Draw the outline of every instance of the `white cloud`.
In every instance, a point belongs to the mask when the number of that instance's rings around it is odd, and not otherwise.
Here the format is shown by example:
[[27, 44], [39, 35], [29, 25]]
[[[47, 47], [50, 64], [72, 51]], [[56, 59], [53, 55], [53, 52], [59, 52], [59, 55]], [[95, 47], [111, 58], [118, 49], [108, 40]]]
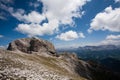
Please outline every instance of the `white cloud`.
[[92, 32], [93, 30], [97, 31], [98, 30], [104, 30], [102, 31], [107, 30], [114, 32], [120, 32], [120, 8], [111, 9], [113, 8], [110, 6], [108, 7], [102, 12], [98, 13], [92, 21], [90, 25], [91, 26], [88, 30], [88, 32]]
[[120, 0], [115, 0], [116, 4], [118, 2], [120, 2]]
[[79, 37], [81, 38], [85, 38], [84, 34], [83, 33], [79, 33]]
[[107, 35], [105, 39], [99, 42], [94, 43], [96, 42], [90, 43], [86, 44], [88, 45], [94, 46], [105, 45], [120, 45], [120, 35], [119, 34], [117, 35], [110, 34], [112, 35]]
[[43, 12], [47, 15], [45, 16], [49, 19], [47, 20], [56, 19], [62, 24], [73, 24], [74, 22], [72, 18], [75, 17], [81, 17], [83, 12], [79, 9], [82, 9], [82, 6], [85, 5], [88, 0], [66, 0], [68, 1], [64, 0], [39, 0], [42, 1], [43, 5], [44, 5], [43, 10]]
[[120, 35], [109, 35], [105, 38], [108, 39], [120, 39]]
[[40, 12], [34, 11], [33, 11], [26, 15], [24, 10], [22, 9], [18, 9], [16, 12], [12, 9], [14, 8], [9, 8], [9, 13], [10, 11], [11, 15], [18, 19], [20, 21], [22, 21], [26, 23], [41, 23], [41, 21], [45, 19], [45, 16], [44, 15], [39, 13]]
[[28, 34], [28, 36], [35, 36], [36, 35], [41, 36], [46, 34], [51, 35], [56, 31], [58, 31], [57, 27], [58, 29], [58, 26], [57, 21], [53, 20], [55, 21], [51, 21], [48, 23], [44, 23], [42, 26], [38, 24], [33, 23], [29, 24], [19, 24], [17, 28], [15, 29], [18, 31], [24, 34]]
[[14, 9], [13, 7], [9, 7], [3, 4], [2, 4], [0, 5], [1, 9], [5, 9], [3, 10], [7, 11], [14, 17], [20, 21], [24, 22], [25, 23], [41, 23], [41, 21], [45, 19], [45, 15], [38, 13], [40, 12], [34, 11], [29, 12], [31, 13], [25, 14], [26, 13], [24, 9]]
[[4, 35], [0, 35], [0, 38], [4, 37], [2, 36]]
[[[82, 11], [82, 6], [86, 4], [86, 3], [91, 0], [37, 0], [43, 3], [42, 13], [39, 13], [35, 11], [33, 11], [27, 14], [26, 13], [23, 9], [15, 10], [13, 8], [9, 8], [9, 10], [8, 10], [11, 14], [13, 16], [19, 20], [24, 22], [23, 24], [19, 24], [16, 29], [18, 31], [24, 34], [33, 35], [31, 36], [43, 35], [48, 34], [49, 35], [54, 33], [59, 30], [59, 25], [63, 24], [64, 25], [68, 25], [72, 26], [74, 25], [74, 21], [73, 18], [80, 18], [84, 13], [84, 11]], [[43, 23], [41, 26], [40, 23], [45, 20], [46, 18], [48, 21], [48, 23]]]
[[56, 36], [56, 38], [60, 39], [61, 40], [68, 41], [73, 40], [79, 38], [84, 38], [86, 37], [82, 34], [84, 33], [78, 33], [74, 31], [70, 30], [70, 31], [64, 33], [60, 33], [62, 34]]
[[100, 44], [106, 45], [110, 44], [115, 45], [120, 45], [120, 35], [108, 35], [105, 40], [101, 41]]
[[39, 23], [46, 18], [45, 17], [45, 16], [35, 11], [33, 11], [27, 15], [23, 15], [23, 20], [27, 20], [25, 21], [35, 23]]

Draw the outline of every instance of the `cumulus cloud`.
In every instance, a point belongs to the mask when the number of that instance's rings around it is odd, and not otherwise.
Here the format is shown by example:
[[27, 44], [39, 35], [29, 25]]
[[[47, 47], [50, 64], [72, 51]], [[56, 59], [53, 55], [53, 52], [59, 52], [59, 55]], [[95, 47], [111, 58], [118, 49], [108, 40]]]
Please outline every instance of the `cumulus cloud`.
[[120, 35], [109, 35], [105, 38], [108, 39], [120, 39]]
[[81, 32], [79, 34], [80, 39], [81, 38], [85, 38], [84, 34]]
[[[82, 6], [83, 6], [89, 1], [91, 0], [37, 0], [43, 3], [42, 12], [43, 13], [36, 12], [38, 11], [31, 11], [30, 13], [26, 14], [26, 13], [23, 9], [19, 9], [15, 10], [11, 7], [7, 8], [11, 15], [20, 21], [24, 22], [23, 23], [18, 25], [16, 29], [18, 31], [24, 34], [30, 35], [33, 36], [39, 36], [47, 34], [48, 35], [52, 34], [58, 31], [59, 30], [59, 26], [62, 25], [66, 25], [73, 26], [75, 23], [73, 19], [74, 18], [80, 18], [84, 13], [84, 11], [82, 11]], [[48, 20], [48, 22], [43, 23], [42, 22], [46, 21], [44, 20]], [[42, 23], [42, 26], [41, 24]]]
[[31, 13], [25, 14], [26, 13], [24, 9], [14, 9], [13, 7], [9, 7], [4, 4], [2, 4], [0, 5], [1, 9], [2, 9], [9, 12], [11, 15], [20, 21], [24, 22], [25, 23], [39, 23], [37, 24], [41, 23], [41, 21], [45, 19], [45, 15], [38, 13], [40, 12], [34, 11], [29, 12]]
[[80, 9], [82, 9], [82, 6], [85, 5], [88, 0], [66, 0], [68, 1], [62, 0], [39, 0], [42, 1], [43, 5], [44, 5], [43, 10], [43, 12], [47, 15], [45, 16], [49, 19], [47, 20], [56, 19], [62, 24], [73, 24], [74, 22], [72, 18], [75, 17], [81, 17], [83, 13]]
[[91, 27], [88, 29], [88, 32], [92, 32], [93, 30], [97, 31], [98, 30], [102, 30], [103, 31], [108, 30], [114, 32], [120, 32], [120, 8], [111, 9], [113, 8], [110, 6], [108, 7], [104, 10], [104, 11], [97, 14], [90, 24]]
[[78, 33], [74, 31], [71, 30], [64, 33], [60, 33], [62, 34], [56, 36], [56, 38], [60, 39], [61, 40], [68, 41], [73, 40], [79, 38], [85, 38], [84, 34], [82, 33]]
[[101, 44], [108, 45], [109, 44], [116, 45], [120, 45], [120, 35], [108, 35], [105, 40], [101, 41], [100, 45]]
[[57, 31], [58, 24], [57, 24], [56, 20], [52, 21], [51, 21], [48, 23], [43, 24], [42, 26], [38, 24], [33, 23], [29, 24], [19, 24], [17, 28], [15, 29], [18, 31], [24, 34], [28, 34], [28, 36], [35, 36], [36, 35], [41, 36], [46, 34], [51, 35], [54, 33], [54, 30]]
[[12, 16], [16, 17], [19, 21], [22, 21], [26, 23], [39, 23], [37, 24], [41, 23], [41, 21], [45, 19], [45, 16], [39, 13], [40, 12], [33, 11], [27, 15], [23, 13], [26, 12], [22, 9], [18, 9], [17, 12], [11, 12]]

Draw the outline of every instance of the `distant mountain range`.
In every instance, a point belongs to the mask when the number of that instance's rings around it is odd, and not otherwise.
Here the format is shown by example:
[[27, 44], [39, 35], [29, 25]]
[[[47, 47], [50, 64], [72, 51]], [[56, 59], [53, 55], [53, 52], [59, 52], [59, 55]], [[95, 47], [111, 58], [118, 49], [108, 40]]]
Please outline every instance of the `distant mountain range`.
[[83, 50], [87, 50], [96, 51], [107, 50], [111, 50], [120, 49], [120, 45], [115, 46], [117, 45], [101, 45], [99, 46], [91, 46], [79, 47], [76, 49]]
[[71, 48], [64, 50], [66, 49], [59, 49], [58, 52], [65, 52], [63, 51], [67, 52], [71, 52], [76, 53], [79, 57], [79, 58], [87, 61], [91, 60], [103, 65], [108, 68], [115, 72], [119, 73], [120, 75], [120, 69], [119, 71], [120, 63], [120, 45], [115, 46], [117, 45], [101, 45], [99, 46], [87, 46], [75, 48]]
[[58, 51], [68, 51], [81, 50], [86, 50], [95, 51], [108, 50], [114, 50], [118, 49], [116, 50], [120, 49], [120, 45], [99, 45], [97, 46], [85, 46], [81, 47], [81, 46], [76, 48], [72, 47], [65, 49], [67, 48], [60, 48], [56, 50]]

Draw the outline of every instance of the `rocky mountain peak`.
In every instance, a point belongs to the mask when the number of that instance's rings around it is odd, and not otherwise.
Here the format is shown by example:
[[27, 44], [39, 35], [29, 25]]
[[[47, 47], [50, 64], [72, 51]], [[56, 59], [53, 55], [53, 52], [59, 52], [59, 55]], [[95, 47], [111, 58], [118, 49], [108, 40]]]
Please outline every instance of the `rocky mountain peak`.
[[33, 52], [37, 53], [44, 52], [48, 52], [52, 54], [55, 54], [56, 51], [55, 50], [54, 45], [46, 40], [41, 39], [33, 37], [34, 38], [26, 38], [18, 39], [10, 43], [9, 44], [9, 45], [7, 49], [7, 50], [14, 51], [18, 51], [26, 53], [35, 53]]
[[[0, 80], [38, 80], [120, 80], [120, 79], [119, 75], [117, 75], [103, 67], [98, 64], [91, 61], [84, 61], [78, 58], [76, 54], [74, 53], [63, 52], [57, 54], [56, 52], [53, 44], [45, 40], [37, 38], [24, 38], [22, 39], [18, 39], [10, 43], [7, 49], [8, 50], [4, 50], [0, 49]], [[29, 54], [22, 54], [19, 52], [27, 53]], [[46, 56], [46, 54], [47, 54], [49, 55]], [[51, 55], [52, 53], [52, 56], [48, 56]], [[38, 54], [33, 54], [36, 53]], [[42, 55], [38, 55], [41, 54], [42, 54]], [[9, 50], [11, 51], [8, 51]], [[54, 55], [56, 56], [53, 56]]]

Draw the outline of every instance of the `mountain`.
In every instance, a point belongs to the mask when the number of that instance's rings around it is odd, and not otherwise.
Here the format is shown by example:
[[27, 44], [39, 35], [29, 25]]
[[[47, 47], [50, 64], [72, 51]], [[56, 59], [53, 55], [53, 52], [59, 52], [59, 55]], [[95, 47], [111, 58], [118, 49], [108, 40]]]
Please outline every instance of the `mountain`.
[[120, 63], [120, 46], [119, 45], [115, 46], [117, 45], [102, 45], [98, 46], [87, 46], [81, 47], [70, 49], [65, 50], [63, 49], [59, 50], [59, 52], [64, 52], [65, 51], [69, 52], [73, 52], [77, 54], [79, 58], [84, 60], [87, 61], [91, 60], [96, 62], [106, 67], [116, 73], [120, 74], [120, 69], [119, 71]]
[[120, 49], [120, 48], [119, 44], [118, 46], [114, 45], [101, 45], [97, 46], [87, 46], [77, 48], [80, 50], [85, 50], [96, 51], [107, 50], [111, 50]]
[[40, 53], [47, 52], [45, 53], [55, 54], [55, 49], [52, 43], [49, 42], [45, 40], [39, 39], [32, 37], [34, 38], [25, 38], [16, 40], [10, 43], [7, 49], [7, 50], [16, 51], [14, 52], [19, 52], [30, 53], [28, 54], [33, 53]]
[[45, 40], [36, 38], [22, 38], [24, 39], [19, 39], [14, 41], [10, 43], [7, 49], [7, 50], [0, 49], [0, 80], [120, 80], [120, 79], [119, 75], [114, 73], [103, 66], [92, 61], [83, 61], [83, 60], [78, 58], [76, 54], [72, 53], [62, 52], [64, 53], [58, 54], [56, 51], [53, 44]]
[[120, 45], [115, 46], [117, 45], [101, 45], [99, 46], [87, 46], [75, 48], [63, 49], [57, 49], [57, 52], [72, 52], [77, 54], [79, 58], [81, 58], [85, 60], [100, 60], [110, 57], [120, 60]]
[[109, 69], [114, 71], [115, 72], [120, 74], [120, 60], [110, 57], [109, 57], [107, 58], [106, 58], [100, 61], [100, 63], [109, 68]]

